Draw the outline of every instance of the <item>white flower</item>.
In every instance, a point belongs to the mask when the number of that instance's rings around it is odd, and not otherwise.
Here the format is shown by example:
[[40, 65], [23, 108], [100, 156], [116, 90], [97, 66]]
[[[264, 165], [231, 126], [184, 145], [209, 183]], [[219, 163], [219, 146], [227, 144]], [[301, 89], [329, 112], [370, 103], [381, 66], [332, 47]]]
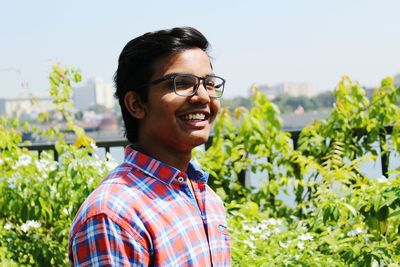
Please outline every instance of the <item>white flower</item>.
[[96, 150], [98, 148], [95, 142], [92, 140], [90, 143], [90, 147], [94, 150]]
[[256, 247], [253, 242], [252, 242], [248, 240], [244, 240], [243, 243], [244, 243], [250, 247], [251, 249], [255, 249]]
[[286, 244], [284, 244], [284, 243], [280, 241], [278, 242], [280, 247], [284, 248], [288, 248], [289, 246], [289, 242]]
[[251, 227], [247, 224], [243, 223], [242, 226], [244, 230], [249, 231]]
[[285, 228], [278, 227], [275, 228], [271, 231], [275, 234], [279, 233], [285, 230], [283, 229]]
[[0, 165], [4, 163], [2, 162], [4, 162], [2, 158], [0, 158]]
[[68, 210], [69, 209], [65, 208], [61, 211], [66, 215], [69, 215]]
[[8, 187], [11, 189], [15, 189], [16, 187], [16, 178], [12, 177], [11, 176], [8, 180]]
[[65, 208], [62, 210], [65, 215], [70, 215], [72, 211], [72, 206], [67, 207], [69, 208]]
[[249, 239], [252, 241], [258, 240], [257, 239], [255, 236], [251, 235], [250, 234]]
[[29, 231], [30, 227], [25, 223], [23, 224], [22, 224], [20, 228], [21, 228], [21, 231], [25, 232]]
[[267, 225], [278, 226], [282, 226], [282, 222], [281, 219], [269, 218], [271, 219], [265, 220], [264, 221]]
[[27, 166], [32, 163], [32, 157], [28, 154], [22, 154], [16, 162], [14, 166], [13, 165], [13, 169], [16, 169], [20, 167]]
[[20, 228], [21, 228], [21, 231], [25, 232], [25, 233], [29, 231], [32, 228], [39, 228], [41, 226], [40, 222], [32, 220], [28, 220], [28, 221], [25, 222], [27, 223], [22, 224]]
[[255, 227], [250, 228], [250, 232], [254, 234], [260, 234], [261, 233], [261, 229], [257, 226], [253, 226]]
[[261, 229], [257, 226], [259, 225], [250, 224], [242, 223], [243, 229], [250, 232], [254, 234], [259, 234], [261, 233]]
[[358, 235], [363, 233], [367, 233], [367, 230], [363, 229], [364, 228], [357, 227], [357, 228], [348, 232], [347, 235], [350, 237]]
[[42, 177], [47, 178], [49, 173], [57, 169], [57, 167], [58, 163], [54, 161], [50, 161], [45, 159], [43, 159], [36, 161], [35, 164], [38, 170], [42, 175]]
[[313, 236], [311, 234], [307, 233], [304, 234], [304, 233], [300, 235], [299, 238], [301, 241], [313, 240]]
[[267, 231], [263, 232], [260, 236], [260, 238], [264, 240], [268, 239], [271, 234], [271, 232], [270, 231]]
[[3, 228], [5, 229], [3, 230], [11, 230], [13, 227], [14, 226], [10, 223], [6, 223]]
[[302, 242], [298, 242], [296, 246], [298, 247], [296, 248], [300, 248], [298, 249], [302, 250], [304, 249], [304, 243]]

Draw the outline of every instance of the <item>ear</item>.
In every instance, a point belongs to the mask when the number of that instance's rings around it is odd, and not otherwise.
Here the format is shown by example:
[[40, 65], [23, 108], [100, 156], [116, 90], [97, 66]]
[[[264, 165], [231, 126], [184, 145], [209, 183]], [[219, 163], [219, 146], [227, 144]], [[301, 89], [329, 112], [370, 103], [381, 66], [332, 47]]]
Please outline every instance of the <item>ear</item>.
[[132, 91], [129, 91], [125, 94], [124, 101], [125, 106], [129, 112], [134, 118], [139, 119], [143, 119], [145, 116], [145, 108], [140, 98], [136, 92]]

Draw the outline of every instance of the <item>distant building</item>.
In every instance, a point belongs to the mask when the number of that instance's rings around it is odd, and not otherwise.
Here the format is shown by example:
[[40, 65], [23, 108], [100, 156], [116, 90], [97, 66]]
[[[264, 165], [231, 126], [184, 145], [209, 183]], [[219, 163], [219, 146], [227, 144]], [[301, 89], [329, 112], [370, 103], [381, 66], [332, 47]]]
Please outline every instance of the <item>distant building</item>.
[[317, 94], [316, 89], [312, 84], [304, 82], [303, 83], [295, 82], [283, 82], [285, 83], [280, 83], [272, 86], [266, 85], [262, 85], [258, 86], [258, 89], [264, 93], [269, 99], [274, 99], [277, 95], [282, 94], [287, 94], [287, 95], [296, 97], [299, 96], [304, 96], [311, 97]]
[[85, 111], [92, 107], [96, 105], [100, 105], [108, 108], [112, 108], [116, 102], [113, 96], [114, 92], [112, 84], [105, 82], [101, 77], [97, 77], [89, 80], [86, 83], [78, 87], [74, 88], [73, 93], [73, 98], [74, 105], [76, 109]]
[[26, 96], [15, 98], [0, 98], [0, 115], [8, 117], [17, 117], [24, 116], [34, 118], [36, 118], [39, 113], [48, 111], [55, 110], [55, 106], [52, 104], [53, 99], [49, 97], [48, 98], [38, 97], [31, 94]]
[[394, 74], [393, 80], [394, 78], [394, 83], [395, 87], [400, 87], [400, 73], [399, 73], [395, 75]]

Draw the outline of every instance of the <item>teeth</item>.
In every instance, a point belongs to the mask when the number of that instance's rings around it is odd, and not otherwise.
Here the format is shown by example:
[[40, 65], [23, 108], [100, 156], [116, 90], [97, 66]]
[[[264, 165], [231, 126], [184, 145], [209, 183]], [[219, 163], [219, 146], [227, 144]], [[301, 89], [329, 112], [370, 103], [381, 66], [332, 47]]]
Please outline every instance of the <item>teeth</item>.
[[197, 114], [189, 114], [184, 117], [185, 120], [203, 120], [205, 119], [205, 115], [200, 113], [195, 113]]

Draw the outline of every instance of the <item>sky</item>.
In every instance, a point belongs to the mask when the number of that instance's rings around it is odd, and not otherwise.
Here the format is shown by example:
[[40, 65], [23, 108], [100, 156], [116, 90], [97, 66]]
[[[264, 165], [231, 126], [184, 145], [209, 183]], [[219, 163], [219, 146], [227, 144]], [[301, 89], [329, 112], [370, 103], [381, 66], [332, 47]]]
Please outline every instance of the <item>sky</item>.
[[99, 75], [110, 82], [117, 67], [117, 59], [124, 45], [130, 40], [146, 32], [179, 26], [192, 26], [201, 31], [211, 43], [210, 53], [216, 74], [227, 79], [225, 97], [247, 96], [251, 85], [272, 85], [284, 82], [308, 82], [320, 91], [332, 90], [344, 74], [367, 87], [378, 86], [383, 78], [400, 73], [400, 24], [398, 18], [400, 0], [299, 0], [261, 1], [249, 0], [157, 1], [153, 0], [139, 1], [110, 1], [96, 0], [42, 1], [0, 0], [0, 98], [13, 98], [22, 94], [21, 81], [26, 82], [30, 91], [40, 96], [48, 96], [48, 77], [52, 64], [59, 63], [80, 69], [85, 80]]

